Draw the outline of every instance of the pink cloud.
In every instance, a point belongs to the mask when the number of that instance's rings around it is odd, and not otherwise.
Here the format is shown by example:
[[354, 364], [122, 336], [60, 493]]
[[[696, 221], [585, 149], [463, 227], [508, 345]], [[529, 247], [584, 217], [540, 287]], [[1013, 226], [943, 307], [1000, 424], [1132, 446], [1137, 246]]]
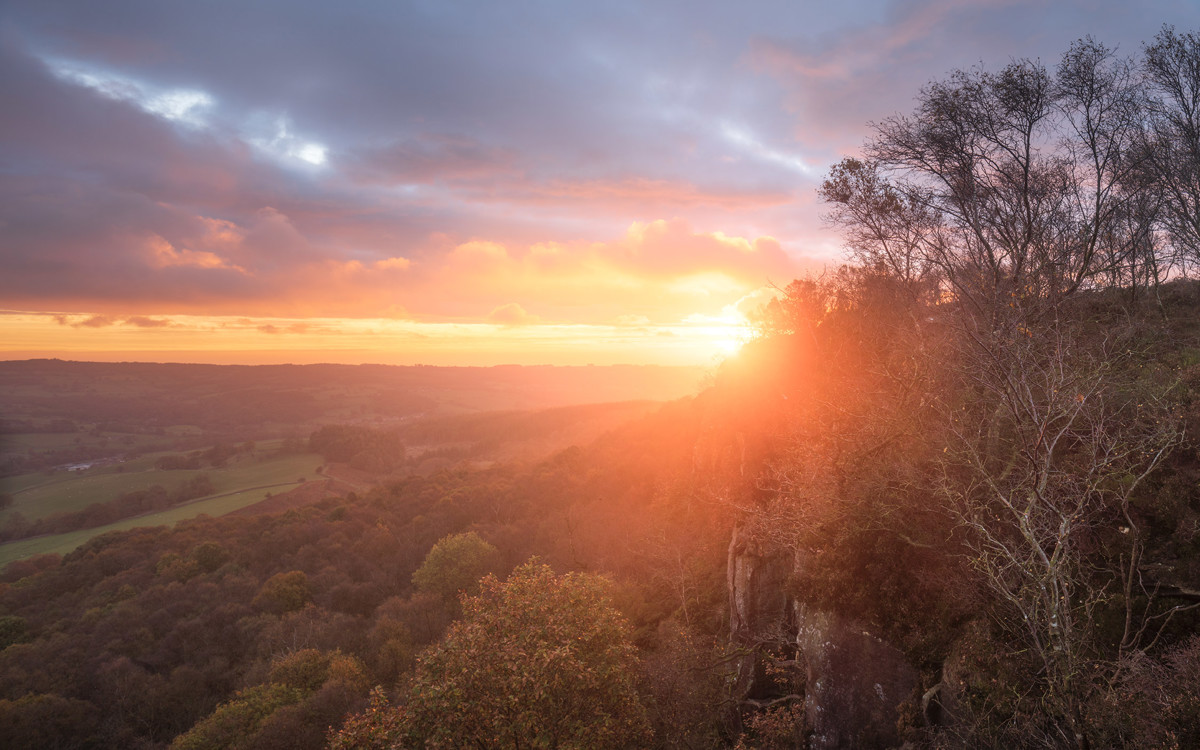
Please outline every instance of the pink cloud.
[[704, 186], [691, 181], [658, 179], [640, 176], [630, 176], [622, 178], [594, 179], [557, 179], [544, 181], [528, 178], [516, 179], [474, 186], [464, 191], [464, 195], [475, 201], [486, 203], [510, 203], [534, 206], [579, 206], [591, 213], [613, 212], [625, 215], [633, 208], [638, 212], [675, 213], [691, 209], [717, 207], [727, 210], [745, 210], [785, 204], [793, 198], [789, 190], [740, 189], [723, 186]]
[[154, 235], [146, 241], [149, 262], [152, 266], [160, 269], [175, 266], [205, 269], [227, 269], [245, 273], [245, 269], [235, 265], [214, 253], [206, 250], [193, 250], [186, 248], [176, 248], [169, 242], [159, 235]]

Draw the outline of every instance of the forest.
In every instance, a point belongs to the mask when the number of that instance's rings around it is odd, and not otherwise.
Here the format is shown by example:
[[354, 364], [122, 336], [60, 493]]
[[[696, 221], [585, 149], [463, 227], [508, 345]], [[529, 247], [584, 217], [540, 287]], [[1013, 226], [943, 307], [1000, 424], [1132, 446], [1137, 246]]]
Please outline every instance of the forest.
[[[693, 392], [703, 373], [698, 368], [639, 366], [575, 367], [477, 367], [306, 365], [221, 366], [194, 364], [73, 362], [57, 360], [0, 361], [0, 478], [49, 469], [68, 463], [169, 448], [178, 450], [283, 437], [305, 438], [317, 426], [334, 422], [396, 427], [408, 421], [507, 410], [536, 410], [586, 403], [675, 398]], [[60, 440], [19, 441], [15, 435], [59, 435]]]
[[[1200, 743], [1200, 281], [1200, 36], [1166, 26], [1140, 53], [1127, 57], [1089, 37], [1073, 43], [1052, 68], [1031, 60], [956, 72], [921, 89], [912, 112], [879, 120], [861, 155], [835, 165], [819, 191], [855, 262], [784, 286], [755, 318], [755, 336], [695, 394], [648, 409], [598, 437], [536, 458], [453, 462], [270, 513], [223, 515], [100, 535], [69, 553], [12, 561], [0, 576], [0, 738], [4, 747], [249, 748], [1198, 748]], [[407, 437], [328, 419], [305, 437], [328, 464], [400, 465], [407, 441], [484, 436], [493, 448], [555, 426], [553, 413], [515, 425], [512, 415], [455, 417], [414, 426]]]

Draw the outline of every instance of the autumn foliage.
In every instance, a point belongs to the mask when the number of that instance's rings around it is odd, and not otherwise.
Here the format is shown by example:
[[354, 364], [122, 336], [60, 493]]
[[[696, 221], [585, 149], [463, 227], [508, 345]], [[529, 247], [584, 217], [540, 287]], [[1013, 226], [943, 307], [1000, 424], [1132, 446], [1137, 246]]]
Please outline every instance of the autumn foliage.
[[635, 654], [625, 622], [612, 607], [605, 580], [584, 574], [555, 575], [547, 565], [531, 562], [519, 568], [503, 583], [491, 575], [483, 580], [481, 594], [463, 601], [464, 618], [450, 627], [445, 640], [419, 660], [408, 710], [412, 736], [418, 745], [430, 748], [491, 747], [498, 748], [621, 748], [642, 746], [647, 736], [647, 724], [634, 685]]

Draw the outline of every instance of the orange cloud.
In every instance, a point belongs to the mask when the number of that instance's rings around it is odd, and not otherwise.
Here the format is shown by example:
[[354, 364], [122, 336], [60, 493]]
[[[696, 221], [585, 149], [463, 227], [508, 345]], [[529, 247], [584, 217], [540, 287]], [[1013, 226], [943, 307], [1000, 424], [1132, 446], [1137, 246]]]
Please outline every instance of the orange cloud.
[[374, 268], [381, 270], [405, 270], [409, 268], [412, 262], [409, 259], [402, 257], [392, 257], [373, 263]]
[[130, 325], [141, 328], [156, 328], [165, 327], [172, 324], [169, 320], [158, 318], [153, 318], [142, 316], [131, 316], [124, 321], [125, 325]]
[[719, 316], [724, 309], [768, 282], [785, 283], [820, 264], [791, 258], [773, 237], [741, 237], [720, 232], [698, 232], [682, 219], [633, 222], [621, 237], [605, 242], [567, 242], [545, 241], [522, 245], [478, 238], [462, 243], [438, 237], [443, 246], [423, 259], [420, 273], [387, 286], [418, 319], [436, 319], [440, 316], [490, 321], [514, 311], [509, 307], [516, 298], [525, 306], [536, 304], [541, 320], [568, 323], [642, 325], [682, 320], [695, 312]]
[[510, 256], [503, 245], [496, 242], [480, 240], [473, 240], [456, 246], [450, 256], [452, 262], [469, 265], [486, 264], [492, 264], [508, 260]]
[[516, 303], [507, 303], [493, 309], [488, 316], [488, 321], [509, 326], [518, 326], [534, 324], [540, 320], [538, 316], [529, 314], [522, 306]]
[[151, 265], [157, 268], [164, 268], [176, 266], [201, 268], [202, 269], [229, 269], [245, 273], [245, 269], [231, 263], [212, 252], [203, 250], [197, 251], [185, 248], [177, 249], [169, 242], [159, 235], [153, 235], [146, 242]]
[[[738, 335], [738, 327], [719, 321], [701, 320], [665, 326], [620, 327], [609, 324], [517, 324], [401, 321], [379, 318], [316, 318], [197, 316], [172, 316], [170, 328], [141, 328], [118, 325], [86, 330], [58, 323], [51, 313], [0, 311], [0, 329], [6, 333], [0, 345], [3, 358], [57, 357], [103, 361], [147, 361], [241, 363], [323, 362], [467, 365], [520, 364], [612, 364], [623, 363], [711, 365], [723, 344]], [[533, 319], [518, 303], [506, 303], [495, 310], [497, 317], [516, 321]]]
[[487, 235], [459, 237], [429, 232], [415, 240], [391, 243], [386, 252], [370, 253], [389, 237], [351, 234], [348, 241], [335, 234], [315, 238], [307, 228], [312, 214], [294, 208], [295, 218], [272, 206], [258, 210], [242, 223], [174, 211], [162, 230], [135, 246], [140, 296], [100, 296], [53, 299], [57, 309], [97, 311], [130, 328], [168, 327], [163, 316], [212, 315], [387, 318], [400, 320], [522, 324], [651, 325], [678, 322], [697, 312], [712, 316], [766, 282], [786, 283], [815, 264], [792, 258], [775, 238], [695, 229], [686, 219], [676, 218], [632, 222], [614, 236], [593, 241], [547, 237], [521, 241]]

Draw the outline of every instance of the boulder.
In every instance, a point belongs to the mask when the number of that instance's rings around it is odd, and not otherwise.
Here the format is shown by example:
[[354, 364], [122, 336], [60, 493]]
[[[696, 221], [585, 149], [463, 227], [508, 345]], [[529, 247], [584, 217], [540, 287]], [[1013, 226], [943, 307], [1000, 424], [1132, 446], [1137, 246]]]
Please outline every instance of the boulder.
[[798, 604], [796, 620], [798, 626], [797, 645], [807, 666], [805, 706], [807, 720], [812, 730], [809, 747], [813, 750], [852, 750], [897, 747], [901, 742], [897, 728], [900, 704], [912, 697], [918, 685], [919, 675], [900, 651], [856, 624], [834, 614]]

